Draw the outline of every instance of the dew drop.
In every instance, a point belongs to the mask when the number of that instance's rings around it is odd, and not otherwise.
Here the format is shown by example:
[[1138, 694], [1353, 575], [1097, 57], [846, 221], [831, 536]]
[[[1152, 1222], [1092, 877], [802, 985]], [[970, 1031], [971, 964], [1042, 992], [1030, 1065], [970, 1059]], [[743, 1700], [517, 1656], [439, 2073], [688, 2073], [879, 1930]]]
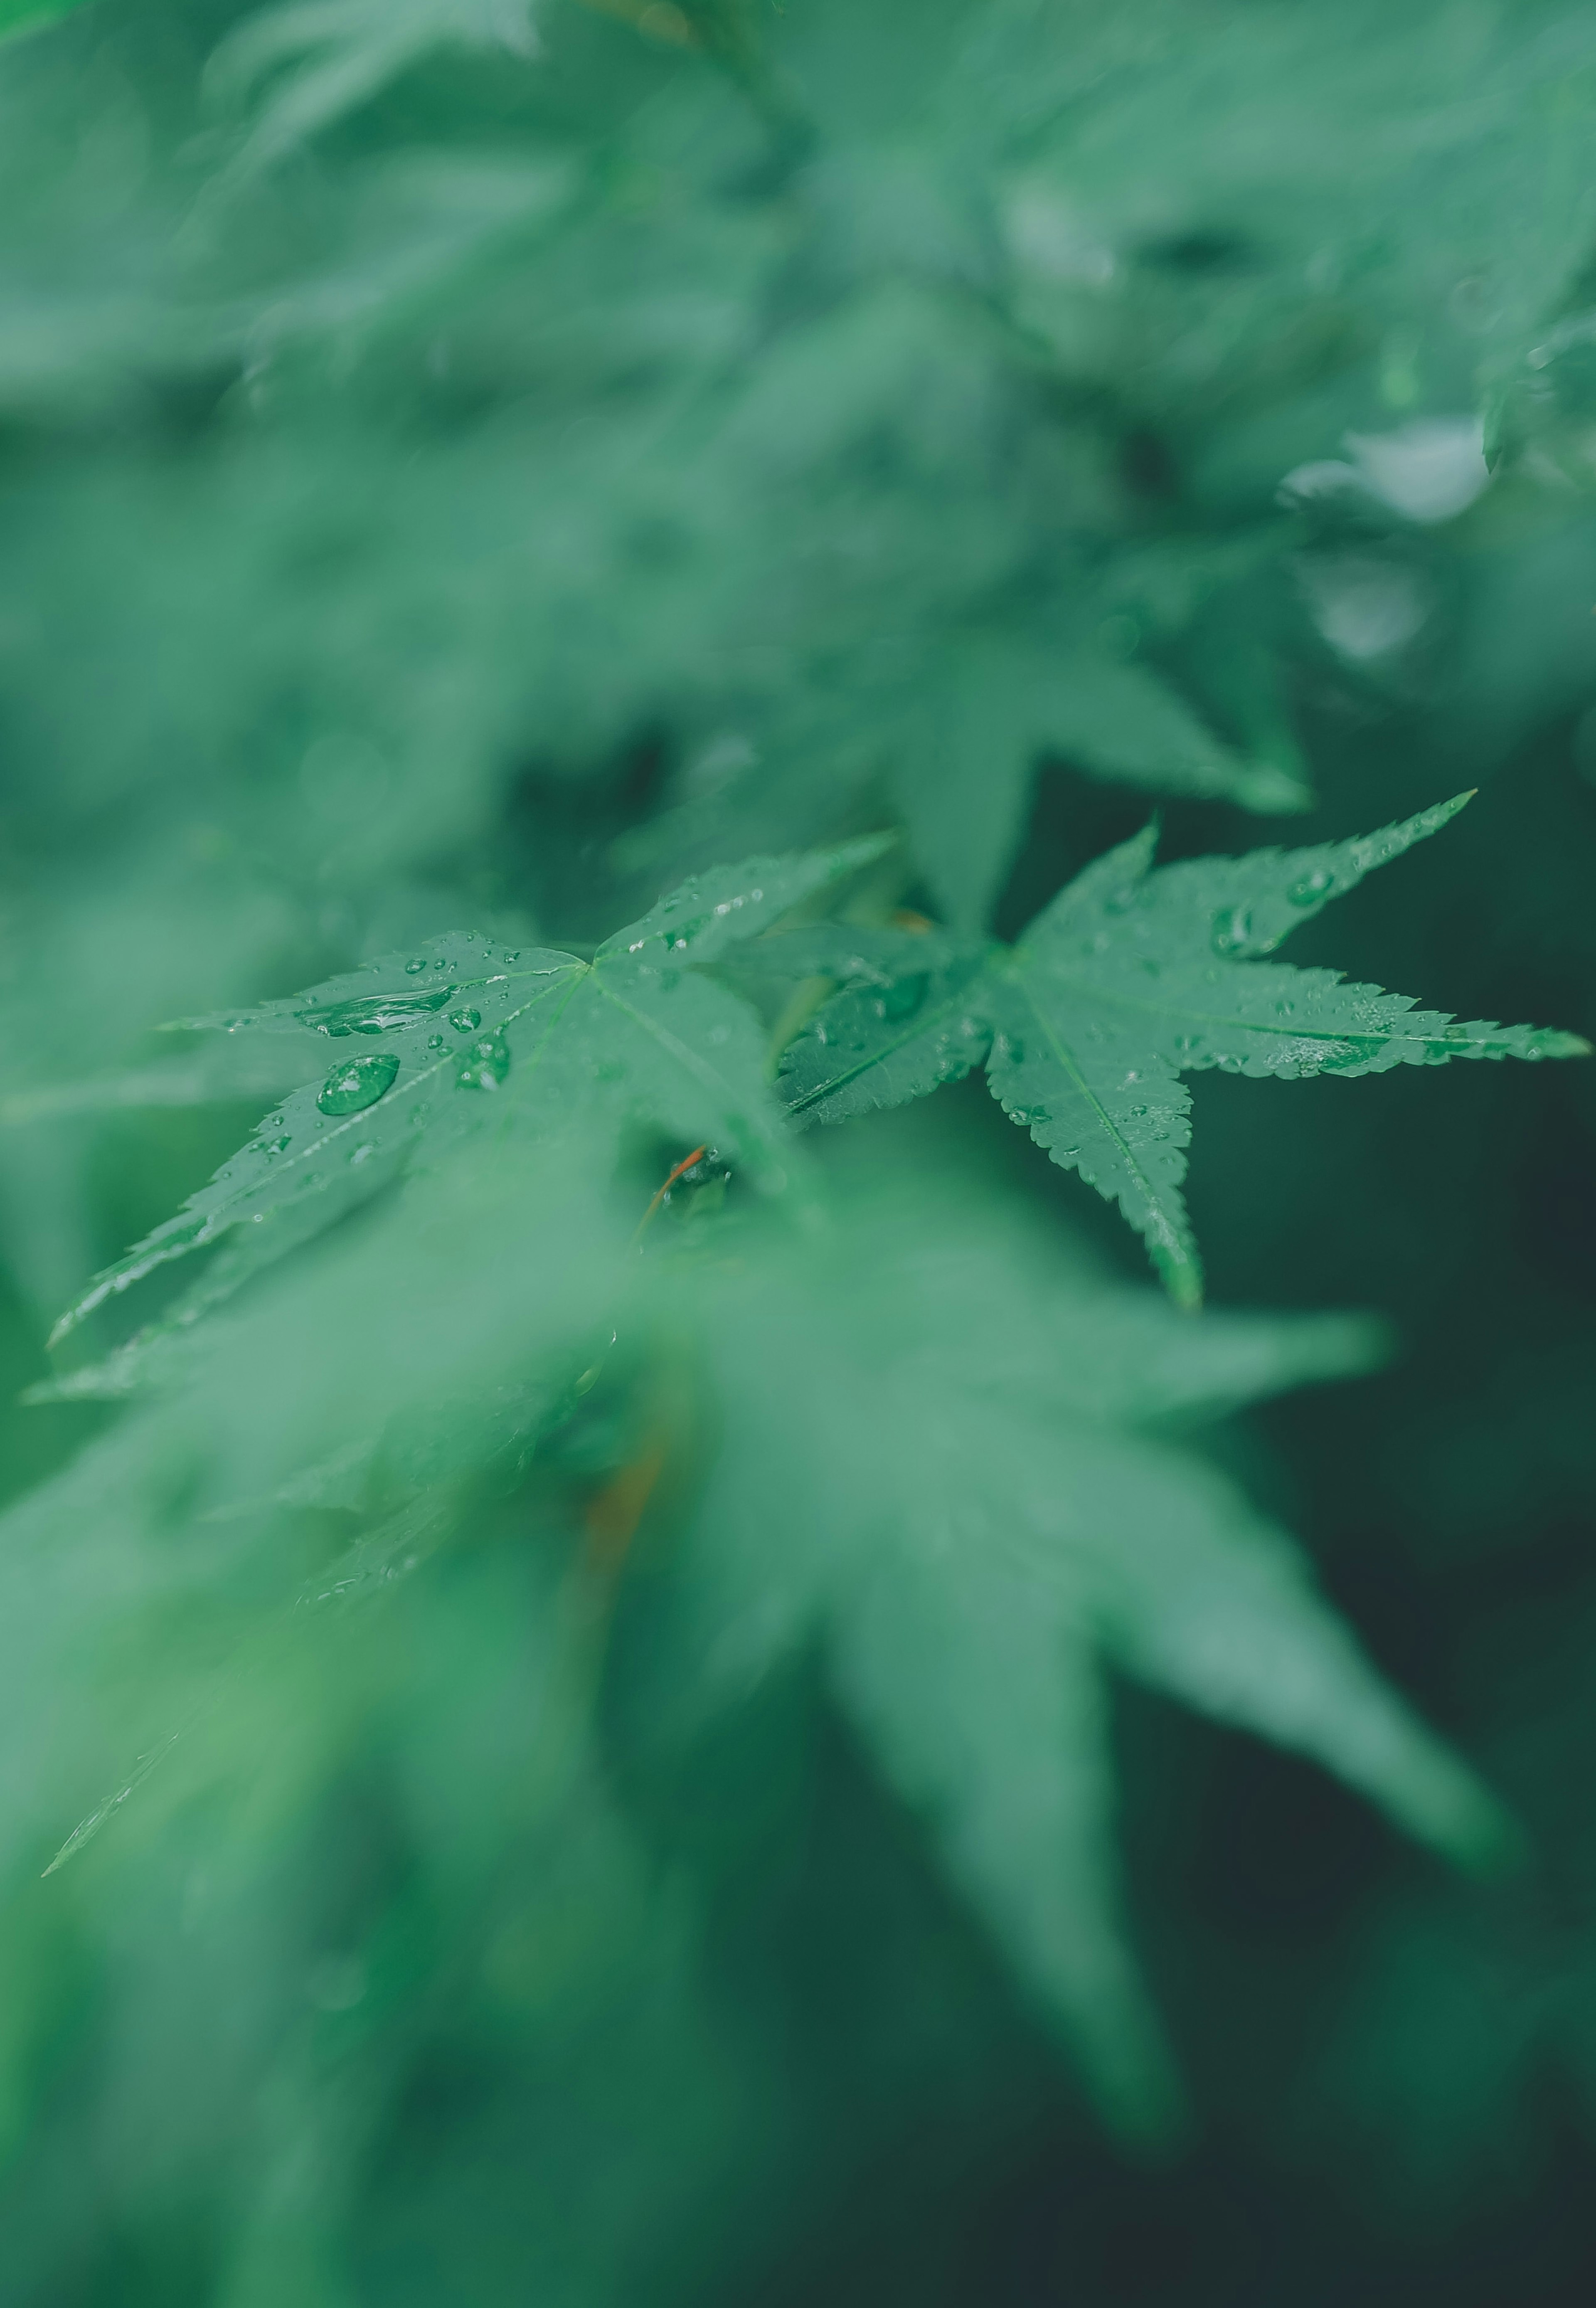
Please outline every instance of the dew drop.
[[330, 1074], [318, 1094], [317, 1104], [322, 1114], [337, 1115], [357, 1112], [376, 1103], [389, 1090], [399, 1071], [399, 1060], [390, 1053], [361, 1056], [337, 1068]]
[[424, 959], [413, 959], [406, 964], [407, 974], [413, 975], [418, 974], [425, 970], [427, 965]]
[[1235, 906], [1221, 909], [1213, 917], [1210, 942], [1214, 951], [1220, 955], [1230, 955], [1245, 952], [1252, 943], [1252, 926], [1250, 914], [1245, 907]]
[[928, 973], [920, 972], [897, 980], [886, 988], [877, 1006], [878, 1014], [891, 1021], [901, 1021], [914, 1015], [923, 1004], [929, 982]]
[[1287, 892], [1288, 901], [1295, 907], [1305, 908], [1317, 904], [1334, 891], [1334, 875], [1327, 866], [1321, 866], [1311, 870], [1291, 886]]
[[435, 1033], [428, 1038], [426, 1046], [430, 1049], [434, 1051], [446, 1047], [446, 1038], [441, 1034]]
[[481, 1025], [481, 1012], [476, 1008], [469, 1005], [449, 1012], [449, 1022], [457, 1031], [467, 1033], [475, 1031]]
[[680, 926], [664, 933], [662, 941], [667, 952], [682, 951], [699, 936], [710, 924], [714, 917], [710, 915], [702, 915], [685, 921]]

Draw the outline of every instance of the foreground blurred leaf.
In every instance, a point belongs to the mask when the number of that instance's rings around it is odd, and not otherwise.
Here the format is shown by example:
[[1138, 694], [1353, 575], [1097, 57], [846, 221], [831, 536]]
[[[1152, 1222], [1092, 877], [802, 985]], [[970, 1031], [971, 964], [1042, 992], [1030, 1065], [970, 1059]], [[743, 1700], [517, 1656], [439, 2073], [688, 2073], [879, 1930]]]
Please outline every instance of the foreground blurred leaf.
[[823, 1254], [778, 1249], [708, 1288], [701, 1316], [715, 1379], [721, 1443], [672, 1587], [693, 1706], [748, 1690], [815, 1629], [826, 1631], [840, 1694], [891, 1783], [930, 1819], [953, 1876], [988, 1917], [1027, 1985], [1067, 2027], [1112, 2119], [1154, 2131], [1170, 2119], [1174, 2088], [1119, 1920], [1100, 1661], [1112, 1662], [1201, 1709], [1317, 1757], [1443, 1852], [1476, 1862], [1501, 1849], [1503, 1825], [1490, 1800], [1379, 1682], [1315, 1587], [1297, 1550], [1198, 1458], [1160, 1436], [1172, 1412], [1195, 1408], [1208, 1387], [1230, 1401], [1366, 1366], [1380, 1340], [1363, 1325], [1221, 1318], [1193, 1328], [1166, 1305], [1072, 1274], [1041, 1226], [899, 1185], [855, 1197]]

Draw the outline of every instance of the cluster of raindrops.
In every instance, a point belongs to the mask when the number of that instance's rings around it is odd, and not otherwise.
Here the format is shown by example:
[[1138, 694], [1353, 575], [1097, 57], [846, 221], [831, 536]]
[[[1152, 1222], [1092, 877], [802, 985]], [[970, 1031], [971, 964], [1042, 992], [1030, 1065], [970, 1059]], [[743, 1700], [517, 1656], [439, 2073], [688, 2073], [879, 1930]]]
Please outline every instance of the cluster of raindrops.
[[505, 1080], [510, 1070], [511, 1057], [508, 1046], [502, 1032], [488, 1032], [472, 1041], [462, 1055], [456, 1075], [459, 1088], [490, 1091], [496, 1089]]
[[[677, 922], [672, 919], [697, 893], [690, 888], [664, 901], [659, 910], [661, 918], [668, 925], [656, 934], [667, 954], [683, 952], [719, 921], [750, 905], [762, 902], [765, 893], [762, 888], [754, 888], [716, 904], [710, 910], [695, 914]], [[639, 937], [628, 945], [627, 952], [633, 955], [642, 951], [648, 940]]]

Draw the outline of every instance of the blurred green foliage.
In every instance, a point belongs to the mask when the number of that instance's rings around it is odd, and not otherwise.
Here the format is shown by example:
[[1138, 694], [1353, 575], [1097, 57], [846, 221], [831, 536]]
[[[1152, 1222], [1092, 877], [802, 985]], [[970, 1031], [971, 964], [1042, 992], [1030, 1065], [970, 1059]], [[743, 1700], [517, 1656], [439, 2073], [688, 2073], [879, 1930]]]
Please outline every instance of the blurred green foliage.
[[[30, 2308], [927, 2302], [1544, 2308], [1588, 2297], [1596, 2020], [1592, 1099], [1585, 1067], [1445, 1067], [1450, 1055], [1573, 1055], [1575, 1035], [1464, 1025], [1325, 965], [1483, 1017], [1596, 1017], [1596, 22], [1566, 0], [302, 0], [0, 8], [0, 2292]], [[1178, 1311], [1090, 1184], [1120, 1205], [1188, 1303], [1202, 1240], [1214, 1312]]]

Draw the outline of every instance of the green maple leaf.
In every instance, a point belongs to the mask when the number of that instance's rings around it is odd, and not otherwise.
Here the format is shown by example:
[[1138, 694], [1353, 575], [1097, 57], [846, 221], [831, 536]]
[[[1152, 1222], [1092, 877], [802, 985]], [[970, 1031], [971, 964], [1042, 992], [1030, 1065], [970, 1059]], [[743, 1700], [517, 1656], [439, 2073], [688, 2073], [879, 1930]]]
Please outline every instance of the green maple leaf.
[[229, 1287], [362, 1201], [416, 1156], [501, 1125], [546, 1134], [579, 1114], [607, 1116], [612, 1132], [641, 1116], [688, 1144], [700, 1138], [772, 1186], [785, 1186], [793, 1154], [787, 1124], [765, 1080], [765, 1037], [752, 1011], [734, 993], [699, 971], [814, 891], [877, 857], [888, 843], [876, 837], [831, 851], [783, 859], [756, 859], [691, 880], [603, 944], [590, 961], [555, 949], [515, 951], [466, 932], [434, 939], [412, 954], [391, 954], [295, 997], [178, 1024], [243, 1036], [293, 1037], [311, 1080], [268, 1115], [251, 1141], [185, 1206], [96, 1278], [55, 1326], [54, 1344], [96, 1308], [167, 1262], [247, 1227], [224, 1275]]
[[785, 1054], [781, 1084], [793, 1110], [830, 1122], [918, 1096], [984, 1062], [993, 1095], [1053, 1158], [1116, 1203], [1143, 1237], [1172, 1296], [1188, 1305], [1201, 1300], [1202, 1270], [1182, 1192], [1190, 1133], [1190, 1098], [1180, 1076], [1208, 1068], [1288, 1081], [1334, 1072], [1350, 1077], [1458, 1058], [1567, 1057], [1589, 1051], [1581, 1037], [1549, 1029], [1461, 1021], [1323, 969], [1302, 969], [1263, 960], [1323, 906], [1446, 824], [1470, 797], [1467, 794], [1360, 840], [1153, 867], [1154, 827], [1097, 860], [1047, 907], [1012, 949], [936, 934], [794, 938], [794, 967], [822, 970], [846, 981]]

